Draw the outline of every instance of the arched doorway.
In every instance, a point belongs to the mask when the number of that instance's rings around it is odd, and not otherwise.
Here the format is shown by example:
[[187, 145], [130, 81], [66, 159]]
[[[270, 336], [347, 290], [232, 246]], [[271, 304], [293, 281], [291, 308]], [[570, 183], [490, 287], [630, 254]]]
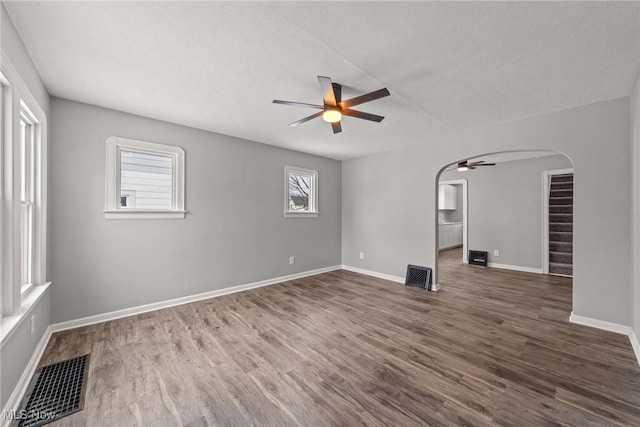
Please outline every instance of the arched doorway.
[[[572, 259], [572, 223], [557, 224], [553, 221], [572, 221], [573, 207], [555, 205], [556, 201], [549, 202], [551, 176], [557, 172], [573, 172], [573, 161], [563, 153], [550, 150], [531, 150], [527, 151], [509, 151], [483, 154], [452, 162], [442, 167], [436, 176], [435, 225], [435, 248], [436, 258], [433, 291], [447, 285], [447, 277], [441, 276], [444, 270], [440, 268], [441, 255], [446, 254], [446, 262], [455, 262], [448, 267], [465, 266], [469, 249], [486, 252], [488, 267], [532, 273], [549, 274], [550, 253], [552, 260], [560, 259], [564, 261]], [[443, 207], [442, 203], [447, 200], [441, 185], [457, 186], [457, 197], [458, 203]], [[563, 242], [556, 243], [550, 252], [549, 225], [550, 211], [553, 213], [551, 232], [562, 235]], [[572, 185], [564, 185], [564, 192], [554, 192], [572, 197]], [[447, 271], [459, 271], [451, 268]]]

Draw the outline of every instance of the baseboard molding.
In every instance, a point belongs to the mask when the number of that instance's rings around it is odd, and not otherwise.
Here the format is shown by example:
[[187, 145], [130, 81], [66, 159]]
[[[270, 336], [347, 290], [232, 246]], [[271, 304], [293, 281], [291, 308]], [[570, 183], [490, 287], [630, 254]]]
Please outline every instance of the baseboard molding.
[[572, 312], [569, 319], [571, 323], [573, 323], [591, 327], [625, 335], [630, 335], [632, 331], [630, 327], [628, 326], [618, 324], [600, 320], [582, 316], [576, 315]]
[[637, 361], [640, 367], [640, 342], [638, 338], [633, 330], [632, 329], [629, 335], [630, 341], [635, 353]]
[[48, 343], [52, 333], [51, 326], [48, 326], [37, 345], [32, 356], [24, 370], [17, 384], [7, 402], [2, 413], [3, 415], [0, 419], [0, 426], [4, 427], [8, 427], [12, 421], [7, 415], [11, 413], [11, 411], [17, 410], [31, 379]]
[[543, 269], [539, 268], [535, 268], [518, 266], [502, 264], [494, 263], [488, 263], [488, 267], [517, 271], [524, 272], [543, 274]]
[[115, 311], [54, 324], [50, 326], [52, 332], [56, 332], [90, 325], [118, 319], [148, 312], [180, 305], [220, 296], [257, 288], [306, 277], [341, 269], [340, 265], [332, 266], [308, 271], [246, 284], [221, 289], [212, 291], [143, 305], [119, 310]]
[[355, 267], [347, 265], [342, 265], [341, 268], [345, 270], [378, 278], [395, 282], [403, 284], [405, 283], [405, 278], [386, 274], [368, 270]]

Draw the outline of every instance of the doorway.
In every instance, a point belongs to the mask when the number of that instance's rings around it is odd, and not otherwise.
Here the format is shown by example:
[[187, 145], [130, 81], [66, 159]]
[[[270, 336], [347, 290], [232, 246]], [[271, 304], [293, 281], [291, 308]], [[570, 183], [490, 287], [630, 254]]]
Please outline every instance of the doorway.
[[468, 192], [466, 179], [457, 179], [453, 180], [439, 180], [438, 215], [438, 247], [439, 253], [446, 251], [451, 251], [455, 249], [459, 252], [461, 247], [461, 259], [462, 263], [468, 263], [468, 234], [467, 230], [468, 218]]
[[[548, 150], [535, 150], [492, 153], [470, 158], [451, 163], [440, 170], [436, 178], [435, 262], [433, 291], [447, 284], [447, 277], [441, 277], [439, 269], [440, 258], [445, 261], [450, 282], [454, 282], [457, 276], [471, 267], [468, 273], [481, 276], [482, 271], [467, 265], [469, 248], [487, 252], [489, 268], [541, 274], [549, 272], [542, 267], [547, 266], [549, 254], [548, 249], [548, 227], [544, 233], [543, 211], [548, 211], [548, 197], [541, 197], [546, 187], [540, 178], [544, 171], [562, 171], [573, 167], [573, 161], [562, 153]], [[448, 241], [443, 245], [443, 234], [440, 230], [443, 221], [449, 218], [440, 209], [442, 198], [440, 191], [440, 184], [464, 186], [463, 220], [464, 242], [454, 250], [448, 251]], [[543, 199], [547, 201], [543, 208]], [[461, 164], [469, 166], [460, 168]]]
[[543, 171], [543, 273], [569, 277], [573, 277], [573, 168], [568, 168]]

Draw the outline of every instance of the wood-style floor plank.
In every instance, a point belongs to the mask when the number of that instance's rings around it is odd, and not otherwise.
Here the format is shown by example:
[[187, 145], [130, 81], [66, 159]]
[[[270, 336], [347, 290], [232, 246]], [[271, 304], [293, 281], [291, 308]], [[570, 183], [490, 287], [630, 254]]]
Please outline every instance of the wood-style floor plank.
[[59, 426], [222, 426], [275, 425], [279, 426], [394, 425], [573, 425], [577, 426], [640, 425], [640, 370], [627, 337], [567, 322], [571, 309], [571, 279], [462, 265], [460, 249], [441, 252], [441, 291], [432, 293], [352, 272], [338, 271], [54, 334], [42, 358], [40, 366], [91, 352], [91, 360], [85, 409], [53, 424]]

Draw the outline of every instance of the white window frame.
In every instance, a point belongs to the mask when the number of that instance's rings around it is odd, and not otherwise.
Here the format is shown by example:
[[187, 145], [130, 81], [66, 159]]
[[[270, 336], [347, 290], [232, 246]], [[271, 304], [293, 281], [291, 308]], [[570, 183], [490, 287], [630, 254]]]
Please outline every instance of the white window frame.
[[[287, 218], [314, 217], [312, 218], [318, 217], [319, 212], [318, 209], [318, 171], [294, 166], [285, 166], [284, 171], [284, 217]], [[290, 210], [289, 201], [289, 174], [302, 174], [311, 176], [311, 193], [309, 199], [309, 211], [294, 211]]]
[[[4, 342], [24, 318], [29, 310], [42, 296], [49, 285], [46, 279], [46, 252], [47, 220], [46, 216], [47, 172], [47, 117], [3, 51], [0, 69], [0, 96], [2, 120], [2, 137], [0, 147], [0, 248], [0, 289], [1, 295], [0, 310], [2, 314], [0, 321], [0, 340]], [[21, 123], [21, 119], [30, 123], [30, 146], [32, 150], [29, 161], [29, 194], [24, 203], [22, 199]], [[29, 255], [31, 259], [29, 269], [30, 280], [25, 280], [25, 254], [23, 250], [23, 210], [27, 204], [30, 208], [32, 217], [30, 234]]]
[[[25, 105], [21, 103], [20, 116], [20, 189], [21, 221], [21, 248], [22, 252], [21, 265], [21, 293], [24, 294], [30, 290], [34, 283], [36, 235], [35, 231], [36, 225], [36, 217], [35, 213], [36, 205], [35, 197], [36, 177], [37, 173], [36, 162], [37, 147], [36, 142], [38, 130], [36, 126], [37, 120], [31, 111]], [[25, 133], [24, 148], [22, 138], [23, 125]]]
[[[180, 147], [113, 136], [106, 139], [106, 180], [105, 219], [184, 219], [186, 214], [185, 205], [185, 151]], [[172, 209], [166, 210], [150, 209], [120, 208], [120, 151], [129, 151], [147, 154], [158, 155], [172, 158], [173, 162], [172, 176], [173, 190]]]

